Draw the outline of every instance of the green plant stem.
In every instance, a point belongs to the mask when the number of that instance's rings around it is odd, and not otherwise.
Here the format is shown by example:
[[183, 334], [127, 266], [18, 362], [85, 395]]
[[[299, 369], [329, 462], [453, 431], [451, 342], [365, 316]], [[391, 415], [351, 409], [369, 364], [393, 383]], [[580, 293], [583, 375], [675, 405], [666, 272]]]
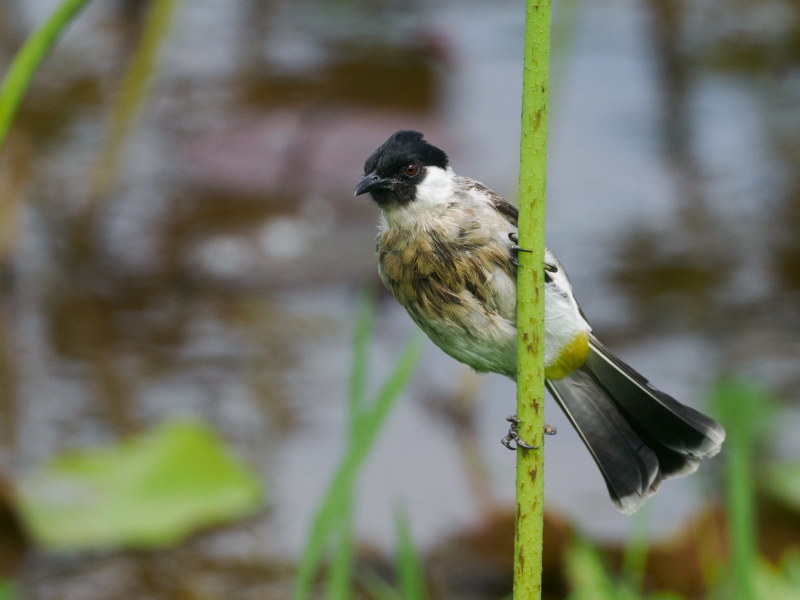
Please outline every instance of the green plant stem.
[[0, 92], [0, 148], [1, 148], [19, 106], [38, 67], [58, 40], [66, 27], [88, 3], [90, 0], [64, 0], [56, 10], [26, 41], [17, 54], [4, 78]]
[[543, 443], [544, 415], [544, 301], [543, 278], [547, 140], [550, 37], [550, 0], [526, 0], [526, 15], [520, 165], [520, 192], [519, 245], [531, 251], [520, 253], [517, 312], [518, 339], [517, 414], [520, 421], [519, 432], [522, 439], [540, 449], [534, 450], [519, 449], [517, 454], [516, 489], [516, 514], [514, 600], [540, 600], [542, 571], [544, 454]]
[[[731, 542], [731, 564], [737, 600], [754, 600], [756, 596], [755, 589], [755, 568], [757, 564], [757, 544], [756, 540], [754, 494], [751, 468], [752, 450], [748, 440], [731, 440], [727, 465], [727, 489]], [[740, 432], [734, 431], [734, 435]]]

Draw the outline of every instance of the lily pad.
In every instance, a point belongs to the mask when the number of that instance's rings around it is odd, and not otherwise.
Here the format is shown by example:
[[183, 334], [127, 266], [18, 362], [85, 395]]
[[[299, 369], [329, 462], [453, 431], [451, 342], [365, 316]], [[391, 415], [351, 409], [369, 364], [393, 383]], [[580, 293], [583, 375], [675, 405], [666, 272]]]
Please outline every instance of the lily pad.
[[258, 475], [251, 467], [234, 457], [218, 434], [207, 425], [197, 421], [165, 421], [151, 431], [111, 446], [69, 453], [54, 458], [18, 483], [17, 494], [24, 523], [35, 539], [43, 546], [54, 549], [75, 549], [95, 547], [157, 547], [176, 543], [198, 529], [238, 519], [257, 510], [262, 505], [263, 485]]

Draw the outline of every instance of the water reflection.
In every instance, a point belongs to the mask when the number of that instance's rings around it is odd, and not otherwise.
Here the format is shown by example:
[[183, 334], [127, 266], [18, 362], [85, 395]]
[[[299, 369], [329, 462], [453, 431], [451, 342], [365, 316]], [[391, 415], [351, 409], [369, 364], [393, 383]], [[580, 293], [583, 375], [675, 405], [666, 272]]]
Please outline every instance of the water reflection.
[[[141, 120], [124, 147], [117, 186], [92, 202], [90, 185], [112, 102], [145, 20], [146, 2], [97, 5], [80, 20], [38, 76], [0, 158], [0, 280], [0, 406], [3, 466], [17, 473], [56, 451], [126, 435], [175, 412], [199, 415], [213, 422], [261, 470], [273, 490], [268, 510], [247, 523], [200, 535], [174, 550], [151, 555], [108, 554], [67, 558], [33, 553], [23, 567], [24, 590], [31, 598], [183, 596], [211, 598], [244, 594], [287, 596], [291, 562], [342, 442], [344, 389], [356, 285], [378, 285], [373, 254], [376, 210], [351, 194], [365, 158], [396, 128], [418, 128], [450, 153], [458, 171], [476, 177], [513, 199], [517, 158], [522, 12], [521, 2], [416, 3], [239, 1], [182, 3]], [[769, 8], [712, 0], [687, 5], [669, 0], [608, 0], [581, 8], [552, 126], [549, 241], [567, 265], [584, 309], [602, 336], [659, 385], [690, 403], [698, 401], [716, 372], [749, 368], [796, 400], [800, 225], [796, 27], [794, 2], [774, 2]], [[513, 385], [495, 377], [476, 379], [431, 347], [424, 367], [365, 475], [358, 527], [363, 543], [384, 550], [392, 545], [392, 502], [408, 498], [413, 531], [432, 558], [501, 522], [513, 483], [512, 459], [498, 444], [513, 403]], [[548, 495], [553, 506], [594, 534], [619, 539], [629, 526], [608, 504], [601, 479], [576, 436], [556, 412], [560, 433], [548, 447]], [[704, 502], [686, 479], [663, 487], [656, 510], [656, 533], [667, 534]], [[47, 8], [37, 0], [0, 2], [0, 58], [5, 62], [29, 24]], [[377, 379], [414, 325], [384, 296], [375, 356]], [[481, 597], [500, 597], [508, 582], [489, 574]]]

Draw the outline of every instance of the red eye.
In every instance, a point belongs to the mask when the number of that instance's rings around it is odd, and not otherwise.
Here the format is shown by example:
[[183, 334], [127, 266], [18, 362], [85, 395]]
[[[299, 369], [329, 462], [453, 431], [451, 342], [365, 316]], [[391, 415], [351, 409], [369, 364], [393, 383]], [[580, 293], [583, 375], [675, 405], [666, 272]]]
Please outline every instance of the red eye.
[[405, 175], [410, 176], [408, 177], [413, 177], [417, 175], [419, 171], [419, 166], [415, 163], [411, 163], [405, 167], [404, 170]]

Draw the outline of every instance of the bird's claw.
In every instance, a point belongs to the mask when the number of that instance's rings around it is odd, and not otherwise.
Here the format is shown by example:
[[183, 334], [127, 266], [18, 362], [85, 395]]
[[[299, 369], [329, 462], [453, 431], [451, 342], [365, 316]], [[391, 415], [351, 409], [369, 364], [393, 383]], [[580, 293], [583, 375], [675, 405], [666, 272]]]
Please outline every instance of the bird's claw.
[[[519, 263], [517, 259], [517, 254], [520, 252], [532, 252], [531, 250], [522, 248], [518, 245], [518, 235], [513, 232], [508, 234], [508, 238], [513, 242], [511, 249], [512, 254], [511, 259], [512, 264], [519, 266]], [[544, 270], [548, 273], [554, 273], [558, 272], [558, 268], [555, 264], [544, 261]]]
[[518, 235], [512, 231], [508, 236], [509, 240], [513, 243], [511, 250], [513, 253], [524, 252], [531, 252], [531, 250], [525, 249], [518, 246]]
[[517, 427], [520, 422], [515, 415], [510, 415], [506, 420], [511, 423], [508, 433], [501, 441], [504, 446], [510, 450], [516, 450], [517, 448], [530, 449], [528, 450], [537, 449], [539, 447], [530, 445], [523, 441], [519, 436], [517, 431]]

